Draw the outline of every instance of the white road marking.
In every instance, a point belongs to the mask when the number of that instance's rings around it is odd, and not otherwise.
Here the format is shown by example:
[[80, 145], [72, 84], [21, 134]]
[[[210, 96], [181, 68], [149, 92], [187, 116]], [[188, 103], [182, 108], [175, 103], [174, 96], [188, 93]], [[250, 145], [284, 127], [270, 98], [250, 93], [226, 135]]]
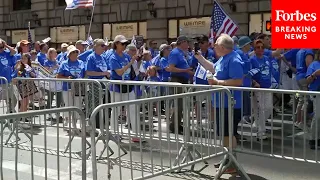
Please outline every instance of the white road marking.
[[274, 120], [268, 119], [268, 122], [272, 123], [271, 122], [280, 124], [284, 123], [282, 124], [287, 124], [292, 125], [293, 123], [294, 122], [289, 120], [285, 120], [273, 119]]
[[[269, 126], [266, 126], [266, 129], [271, 130], [281, 130], [282, 128], [281, 127], [277, 127], [273, 126], [274, 127]], [[250, 128], [253, 126], [249, 124], [240, 124], [239, 122], [238, 128], [241, 128], [241, 126], [244, 127]]]
[[294, 137], [301, 136], [305, 134], [306, 133], [302, 131], [300, 132], [299, 132], [295, 134], [288, 136], [286, 136], [290, 138]]
[[[20, 163], [18, 163], [18, 166], [17, 171], [20, 172], [24, 173], [31, 174], [31, 165]], [[45, 178], [45, 168], [43, 167], [33, 166], [34, 170], [34, 175], [37, 176]], [[47, 177], [54, 180], [58, 179], [58, 175], [57, 170], [53, 169], [47, 168]], [[10, 170], [15, 171], [15, 163], [12, 161], [8, 161], [4, 160], [3, 163], [3, 169], [7, 169]], [[69, 174], [68, 172], [64, 172], [60, 170], [60, 180], [69, 180]], [[74, 174], [72, 174], [72, 180], [82, 180], [82, 177], [78, 175]], [[93, 179], [87, 177], [88, 180]], [[71, 165], [72, 167], [76, 167], [77, 166]], [[74, 170], [73, 172], [75, 172]], [[81, 169], [81, 166], [80, 167]], [[80, 171], [81, 173], [81, 170]]]

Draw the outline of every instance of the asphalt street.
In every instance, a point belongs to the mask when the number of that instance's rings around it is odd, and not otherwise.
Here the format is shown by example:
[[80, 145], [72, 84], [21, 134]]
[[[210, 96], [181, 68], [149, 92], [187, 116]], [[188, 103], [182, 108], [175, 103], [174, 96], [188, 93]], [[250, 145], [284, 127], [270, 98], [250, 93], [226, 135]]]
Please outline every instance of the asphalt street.
[[[92, 179], [92, 163], [91, 158], [85, 161], [81, 160], [81, 138], [76, 136], [72, 142], [71, 147], [71, 151], [64, 152], [65, 147], [71, 138], [71, 134], [64, 130], [61, 123], [56, 124], [51, 121], [46, 121], [43, 116], [38, 116], [33, 118], [36, 125], [30, 126], [24, 125], [20, 129], [24, 129], [26, 134], [31, 135], [31, 142], [23, 132], [19, 132], [20, 141], [16, 142], [14, 135], [6, 146], [4, 143], [11, 132], [6, 128], [2, 133], [2, 146], [1, 153], [3, 180], [15, 180], [16, 178], [20, 180], [38, 179], [63, 180], [78, 180], [82, 179], [82, 164], [86, 161], [87, 169], [87, 179]], [[306, 139], [306, 134], [293, 127], [291, 120], [291, 114], [283, 114], [269, 121], [268, 129], [273, 129], [268, 133], [274, 137], [261, 142], [256, 139], [254, 134], [250, 125], [239, 125], [239, 132], [246, 140], [239, 143], [238, 149], [241, 151], [247, 151], [264, 154], [269, 157], [265, 157], [242, 153], [237, 153], [238, 161], [250, 176], [252, 180], [287, 180], [304, 179], [308, 180], [319, 179], [320, 173], [319, 169], [320, 165], [308, 162], [299, 162], [296, 160], [284, 160], [283, 157], [292, 157], [313, 160], [319, 160], [318, 151], [309, 149]], [[109, 166], [105, 158], [98, 161], [97, 165], [98, 179], [103, 180], [108, 179], [108, 172], [113, 180], [125, 179], [131, 179], [166, 170], [173, 166], [173, 163], [182, 145], [178, 140], [184, 137], [170, 134], [171, 141], [168, 141], [165, 122], [165, 118], [153, 118], [153, 130], [149, 130], [147, 134], [152, 134], [152, 138], [144, 137], [148, 141], [142, 144], [131, 142], [124, 134], [121, 144], [129, 153], [124, 155], [116, 143], [112, 142], [109, 144], [115, 153], [112, 157]], [[190, 168], [183, 168], [180, 173], [168, 173], [151, 179], [161, 180], [164, 179], [213, 179], [216, 169], [212, 166], [223, 157], [219, 156], [208, 160], [209, 166], [202, 171], [198, 173], [190, 171]], [[192, 142], [190, 151], [193, 155], [196, 149], [206, 156], [219, 153], [222, 148], [214, 148], [212, 144], [220, 144], [219, 140], [214, 141], [214, 135], [208, 132], [200, 133], [195, 126], [195, 133], [191, 136]], [[103, 144], [100, 140], [97, 145], [97, 157], [103, 148]], [[221, 179], [241, 179], [241, 177], [230, 177], [230, 175], [223, 175]], [[200, 169], [205, 165], [201, 162], [195, 166], [195, 169]], [[272, 158], [270, 153], [281, 156], [282, 159], [278, 158]], [[122, 134], [128, 133], [127, 129], [121, 126]], [[208, 144], [212, 146], [202, 146], [198, 144]], [[107, 157], [106, 151], [101, 157]], [[91, 143], [89, 135], [86, 140]], [[203, 126], [206, 126], [206, 121], [203, 121]], [[46, 127], [40, 126], [46, 124]]]

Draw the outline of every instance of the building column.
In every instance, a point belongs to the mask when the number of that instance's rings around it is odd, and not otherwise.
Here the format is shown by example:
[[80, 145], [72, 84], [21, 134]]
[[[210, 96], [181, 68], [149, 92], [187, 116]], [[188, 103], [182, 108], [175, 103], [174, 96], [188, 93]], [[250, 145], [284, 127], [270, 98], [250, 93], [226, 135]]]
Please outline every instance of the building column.
[[50, 36], [49, 27], [49, 3], [53, 3], [53, 2], [46, 0], [32, 0], [31, 7], [31, 11], [37, 14], [38, 16], [38, 20], [42, 21], [41, 22], [41, 26], [37, 24], [34, 22], [31, 23], [31, 26], [34, 27], [35, 31], [35, 39], [32, 41], [40, 41]]
[[151, 40], [155, 40], [159, 45], [165, 42], [167, 42], [168, 36], [168, 24], [166, 12], [166, 1], [164, 0], [158, 0], [153, 2], [155, 2], [154, 8], [157, 12], [157, 17], [153, 17], [148, 10], [146, 11], [147, 15], [147, 36], [148, 42]]

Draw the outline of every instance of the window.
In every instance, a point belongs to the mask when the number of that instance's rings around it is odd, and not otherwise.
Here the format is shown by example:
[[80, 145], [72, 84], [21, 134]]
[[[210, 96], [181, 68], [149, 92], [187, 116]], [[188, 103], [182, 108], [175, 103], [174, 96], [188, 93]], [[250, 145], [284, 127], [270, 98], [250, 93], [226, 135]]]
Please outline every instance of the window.
[[13, 9], [14, 11], [21, 10], [27, 10], [31, 9], [31, 0], [13, 0]]
[[268, 30], [271, 26], [270, 21], [271, 23], [271, 13], [260, 13], [256, 14], [250, 14], [249, 29], [249, 34], [253, 33], [254, 32], [258, 33], [262, 33], [270, 35], [271, 33], [272, 32]]
[[65, 0], [58, 0], [58, 4], [56, 5], [61, 6], [65, 6], [66, 4]]

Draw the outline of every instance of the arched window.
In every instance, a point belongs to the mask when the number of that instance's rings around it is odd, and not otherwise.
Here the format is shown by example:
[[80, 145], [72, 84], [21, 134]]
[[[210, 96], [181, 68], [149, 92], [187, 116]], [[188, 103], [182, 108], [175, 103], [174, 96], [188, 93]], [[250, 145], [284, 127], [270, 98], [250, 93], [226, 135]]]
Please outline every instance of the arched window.
[[31, 0], [15, 0], [11, 1], [13, 2], [13, 9], [14, 11], [21, 10], [27, 10], [31, 9]]

